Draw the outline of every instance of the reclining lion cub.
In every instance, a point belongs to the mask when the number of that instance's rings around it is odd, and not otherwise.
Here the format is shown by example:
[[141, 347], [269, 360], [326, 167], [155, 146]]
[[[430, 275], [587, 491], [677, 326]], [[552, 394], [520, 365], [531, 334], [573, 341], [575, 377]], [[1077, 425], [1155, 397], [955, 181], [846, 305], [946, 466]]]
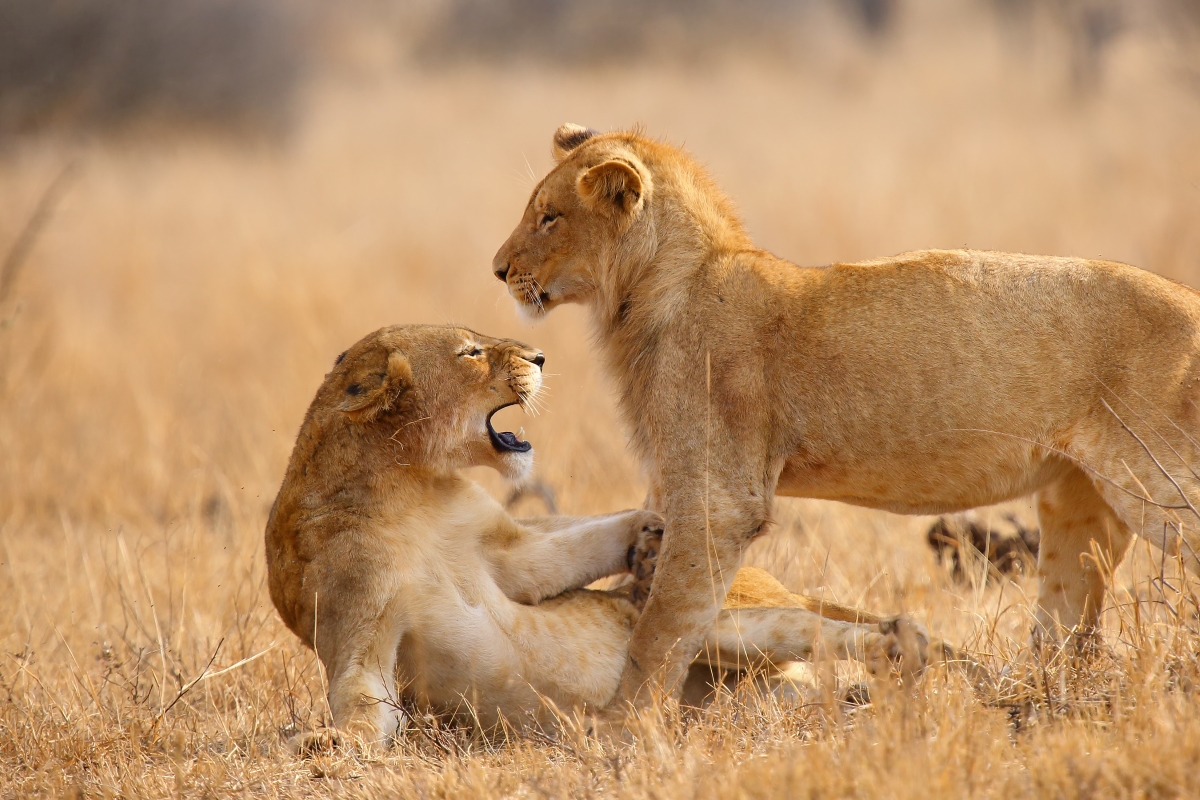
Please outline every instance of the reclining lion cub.
[[[270, 596], [287, 626], [319, 654], [328, 674], [330, 706], [337, 729], [368, 742], [384, 741], [403, 723], [402, 701], [443, 713], [461, 713], [488, 728], [503, 717], [517, 724], [546, 716], [549, 700], [561, 710], [605, 706], [616, 690], [639, 609], [629, 593], [581, 589], [600, 577], [628, 571], [632, 550], [642, 543], [641, 559], [652, 559], [662, 520], [656, 512], [636, 510], [602, 516], [513, 519], [477, 485], [459, 474], [458, 469], [486, 464], [515, 479], [532, 467], [532, 446], [512, 433], [495, 431], [490, 419], [502, 407], [528, 403], [540, 388], [543, 355], [522, 344], [451, 327], [401, 326], [370, 334], [337, 359], [307, 412], [265, 534]], [[767, 665], [814, 657], [857, 658], [881, 667], [904, 656], [908, 670], [923, 667], [928, 640], [915, 625], [793, 595], [760, 570], [746, 569], [734, 585], [738, 603], [704, 630], [707, 659], [729, 665]], [[302, 749], [319, 746], [324, 738], [305, 736], [295, 744]]]
[[[804, 269], [754, 247], [727, 197], [685, 151], [635, 133], [601, 133], [566, 124], [553, 137], [557, 165], [536, 187], [515, 230], [495, 256], [493, 270], [525, 313], [536, 318], [565, 302], [589, 305], [602, 352], [617, 382], [621, 408], [653, 488], [648, 505], [666, 515], [664, 549], [650, 598], [633, 636], [619, 697], [632, 702], [651, 673], [672, 685], [702, 643], [745, 547], [768, 519], [774, 494], [837, 500], [901, 513], [938, 515], [1036, 493], [1041, 539], [1037, 620], [1041, 630], [1091, 630], [1098, 622], [1109, 570], [1121, 561], [1135, 532], [1172, 551], [1182, 544], [1187, 564], [1195, 570], [1200, 496], [1200, 294], [1155, 275], [1112, 262], [966, 251], [926, 251], [857, 264]], [[708, 564], [710, 551], [726, 569], [715, 587]]]

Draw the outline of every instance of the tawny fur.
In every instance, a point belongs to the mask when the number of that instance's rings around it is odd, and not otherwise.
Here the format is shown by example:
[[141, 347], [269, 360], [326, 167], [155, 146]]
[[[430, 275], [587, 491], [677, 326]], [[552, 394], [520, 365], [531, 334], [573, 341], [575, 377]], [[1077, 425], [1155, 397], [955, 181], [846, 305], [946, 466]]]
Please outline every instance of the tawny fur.
[[1111, 568], [1121, 561], [1135, 532], [1196, 566], [1198, 398], [1200, 390], [1200, 294], [1155, 275], [1113, 262], [971, 251], [924, 251], [862, 263], [804, 269], [754, 247], [728, 199], [685, 151], [635, 133], [596, 134], [568, 124], [554, 136], [557, 165], [536, 187], [518, 225], [492, 265], [524, 313], [535, 318], [568, 301], [589, 306], [602, 353], [619, 390], [619, 405], [652, 486], [648, 506], [665, 512], [667, 533], [652, 595], [635, 631], [619, 697], [632, 701], [652, 674], [671, 685], [698, 650], [749, 542], [769, 517], [774, 495], [824, 498], [902, 513], [939, 515], [1036, 493], [1042, 538], [1039, 560], [1038, 631], [1094, 630]]
[[[518, 725], [547, 716], [552, 706], [564, 711], [605, 706], [615, 693], [639, 610], [624, 593], [583, 590], [590, 581], [627, 570], [630, 550], [661, 533], [661, 515], [640, 509], [595, 517], [513, 518], [458, 469], [486, 464], [513, 478], [527, 473], [533, 455], [495, 449], [486, 429], [487, 415], [503, 405], [530, 401], [541, 386], [541, 353], [515, 341], [498, 340], [456, 327], [388, 327], [363, 339], [338, 359], [307, 412], [265, 533], [270, 596], [287, 626], [318, 654], [325, 668], [334, 723], [339, 731], [361, 742], [383, 742], [405, 723], [402, 706], [410, 704], [491, 727], [502, 717]], [[885, 665], [903, 656], [906, 669], [924, 666], [926, 638], [914, 624], [827, 605], [824, 619], [762, 571], [748, 571], [740, 582], [747, 607], [708, 624], [705, 637], [725, 662], [753, 666], [813, 657], [856, 658]], [[302, 735], [294, 746], [307, 751], [337, 740], [327, 732]], [[905, 637], [920, 639], [918, 648], [906, 646]]]

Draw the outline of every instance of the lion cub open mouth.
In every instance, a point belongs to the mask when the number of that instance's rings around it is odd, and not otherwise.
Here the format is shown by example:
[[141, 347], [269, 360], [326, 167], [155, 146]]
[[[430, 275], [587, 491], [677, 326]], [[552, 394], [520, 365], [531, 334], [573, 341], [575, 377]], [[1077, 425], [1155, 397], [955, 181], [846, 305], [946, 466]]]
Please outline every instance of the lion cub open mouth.
[[516, 405], [523, 405], [518, 401], [513, 401], [502, 405], [494, 409], [486, 417], [486, 427], [491, 443], [498, 452], [509, 452], [526, 453], [532, 449], [532, 444], [528, 441], [520, 439], [518, 435], [510, 431], [496, 431], [492, 424], [492, 417], [501, 410]]

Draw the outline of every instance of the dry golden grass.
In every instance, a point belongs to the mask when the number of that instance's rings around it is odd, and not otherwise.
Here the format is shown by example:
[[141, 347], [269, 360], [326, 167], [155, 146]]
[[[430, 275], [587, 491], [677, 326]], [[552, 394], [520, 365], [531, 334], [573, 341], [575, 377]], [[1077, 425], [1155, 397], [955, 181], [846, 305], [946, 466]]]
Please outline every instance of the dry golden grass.
[[1122, 39], [1103, 90], [1072, 98], [1056, 50], [1044, 48], [1017, 59], [989, 36], [953, 37], [931, 20], [927, 32], [891, 43], [889, 52], [784, 66], [749, 59], [681, 70], [608, 67], [593, 75], [537, 68], [379, 71], [330, 78], [312, 92], [298, 132], [279, 150], [170, 138], [102, 142], [31, 141], [16, 144], [0, 159], [0, 243], [12, 242], [48, 181], [71, 158], [81, 169], [0, 315], [0, 796], [232, 795], [752, 797], [1171, 796], [1191, 794], [1200, 757], [1200, 635], [1193, 592], [1177, 573], [1142, 545], [1118, 574], [1105, 651], [1086, 663], [1034, 661], [1025, 647], [1031, 581], [956, 586], [925, 549], [924, 521], [817, 502], [779, 501], [779, 526], [750, 555], [794, 588], [881, 610], [908, 610], [946, 638], [980, 652], [994, 682], [976, 690], [956, 674], [934, 671], [909, 690], [876, 685], [877, 704], [850, 714], [822, 701], [798, 706], [745, 691], [689, 725], [661, 705], [632, 750], [618, 754], [581, 740], [484, 742], [469, 733], [419, 726], [384, 759], [296, 761], [281, 746], [287, 735], [326, 719], [317, 662], [278, 621], [265, 591], [261, 533], [304, 408], [336, 353], [371, 329], [395, 322], [454, 322], [538, 344], [548, 354], [548, 413], [524, 423], [565, 512], [597, 512], [639, 504], [642, 490], [578, 308], [559, 311], [537, 329], [523, 328], [489, 270], [490, 256], [514, 224], [534, 179], [547, 169], [550, 133], [568, 119], [601, 128], [639, 123], [694, 150], [737, 200], [760, 243], [803, 264], [861, 258], [927, 246], [963, 246], [1116, 258], [1200, 284], [1200, 98], [1175, 81], [1148, 39]]

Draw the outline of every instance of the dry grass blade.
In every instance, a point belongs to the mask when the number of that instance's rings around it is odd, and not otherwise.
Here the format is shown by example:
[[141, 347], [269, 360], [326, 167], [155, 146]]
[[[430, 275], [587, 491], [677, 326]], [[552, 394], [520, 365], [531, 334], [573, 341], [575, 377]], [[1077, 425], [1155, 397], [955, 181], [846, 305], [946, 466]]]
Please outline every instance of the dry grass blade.
[[8, 298], [21, 270], [33, 249], [38, 237], [49, 221], [62, 197], [79, 172], [78, 162], [73, 160], [64, 166], [46, 188], [20, 233], [11, 246], [0, 268], [0, 304], [4, 303]]

